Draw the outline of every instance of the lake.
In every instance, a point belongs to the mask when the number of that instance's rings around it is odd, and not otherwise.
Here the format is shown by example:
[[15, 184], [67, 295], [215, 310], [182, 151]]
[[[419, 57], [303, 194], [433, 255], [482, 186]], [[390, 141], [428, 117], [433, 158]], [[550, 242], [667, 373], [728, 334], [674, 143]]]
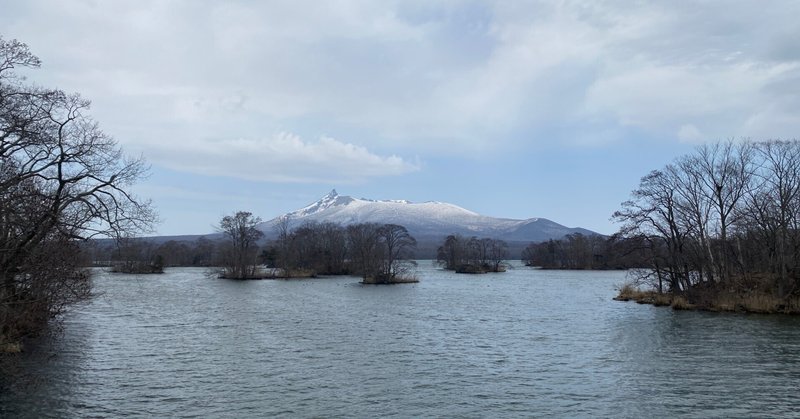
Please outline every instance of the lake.
[[63, 332], [41, 342], [17, 359], [16, 366], [0, 385], [0, 417], [264, 417], [269, 416], [314, 417], [517, 417], [522, 416], [707, 417], [800, 416], [800, 317], [688, 312], [613, 301], [615, 286], [625, 282], [625, 272], [545, 271], [518, 266], [501, 274], [459, 275], [436, 269], [430, 261], [421, 261], [418, 270], [421, 283], [386, 286], [360, 286], [358, 278], [338, 277], [285, 281], [230, 281], [208, 277], [203, 269], [175, 268], [162, 275], [142, 276], [98, 272], [93, 283], [97, 297], [66, 315]]

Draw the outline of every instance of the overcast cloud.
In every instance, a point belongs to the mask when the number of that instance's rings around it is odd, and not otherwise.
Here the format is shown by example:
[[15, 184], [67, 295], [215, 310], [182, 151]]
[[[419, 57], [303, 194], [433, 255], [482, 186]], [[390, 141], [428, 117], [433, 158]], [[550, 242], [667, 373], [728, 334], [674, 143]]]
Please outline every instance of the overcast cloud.
[[270, 182], [358, 182], [419, 172], [441, 156], [491, 155], [501, 150], [576, 149], [636, 143], [695, 143], [728, 137], [796, 138], [800, 122], [800, 5], [794, 1], [747, 2], [529, 1], [188, 1], [0, 1], [2, 36], [26, 41], [43, 60], [43, 69], [30, 75], [38, 82], [80, 92], [94, 101], [94, 116], [131, 151], [144, 153], [156, 165], [190, 173], [214, 174]]

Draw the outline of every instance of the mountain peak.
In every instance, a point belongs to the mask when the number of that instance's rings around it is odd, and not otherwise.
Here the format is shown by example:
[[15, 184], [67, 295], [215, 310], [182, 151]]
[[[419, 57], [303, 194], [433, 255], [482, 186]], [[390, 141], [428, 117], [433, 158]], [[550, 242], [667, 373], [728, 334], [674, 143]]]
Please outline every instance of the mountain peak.
[[421, 238], [426, 237], [430, 240], [440, 240], [450, 234], [461, 234], [465, 236], [491, 237], [520, 242], [535, 242], [560, 238], [571, 233], [596, 234], [590, 231], [576, 228], [569, 228], [545, 219], [533, 219], [522, 220], [488, 217], [445, 202], [432, 201], [417, 203], [404, 200], [387, 200], [357, 199], [350, 196], [340, 196], [334, 188], [318, 200], [302, 208], [274, 219], [264, 225], [274, 225], [282, 219], [289, 218], [295, 226], [308, 222], [331, 222], [345, 226], [360, 223], [391, 223], [405, 226], [410, 233]]
[[288, 215], [294, 218], [307, 216], [318, 213], [334, 206], [346, 205], [355, 200], [348, 196], [339, 196], [336, 190], [332, 189], [329, 193], [324, 196], [317, 201], [303, 208], [293, 212]]

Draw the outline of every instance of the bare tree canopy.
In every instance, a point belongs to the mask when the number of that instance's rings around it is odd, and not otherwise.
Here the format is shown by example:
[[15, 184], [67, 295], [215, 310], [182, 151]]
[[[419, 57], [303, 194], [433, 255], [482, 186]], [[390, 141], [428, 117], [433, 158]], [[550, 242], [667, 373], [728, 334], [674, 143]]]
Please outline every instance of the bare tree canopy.
[[393, 224], [385, 224], [378, 229], [378, 240], [384, 255], [380, 270], [377, 280], [385, 282], [390, 282], [407, 272], [410, 260], [416, 247], [417, 243], [416, 239], [412, 236], [404, 226]]
[[350, 252], [351, 263], [354, 265], [354, 271], [362, 276], [365, 280], [376, 277], [379, 273], [381, 262], [384, 256], [383, 250], [379, 242], [379, 233], [381, 226], [375, 223], [362, 223], [347, 226], [348, 245]]
[[[142, 201], [131, 194], [130, 187], [147, 174], [147, 167], [141, 158], [130, 158], [123, 154], [116, 141], [101, 130], [88, 113], [90, 102], [77, 95], [27, 84], [15, 71], [21, 68], [37, 68], [40, 63], [24, 43], [0, 39], [0, 280], [2, 284], [0, 291], [0, 345], [3, 339], [15, 339], [28, 332], [15, 326], [20, 318], [34, 315], [25, 311], [34, 306], [25, 302], [36, 299], [47, 301], [35, 317], [46, 318], [58, 313], [67, 301], [82, 298], [88, 289], [68, 284], [64, 279], [86, 277], [78, 272], [77, 258], [62, 258], [52, 252], [78, 252], [73, 241], [102, 235], [115, 238], [133, 236], [150, 230], [156, 217], [149, 201]], [[31, 290], [49, 288], [47, 295], [29, 295]], [[53, 266], [43, 268], [44, 258]], [[47, 287], [42, 287], [31, 282], [47, 283]]]
[[642, 178], [638, 188], [633, 191], [631, 200], [624, 202], [613, 218], [624, 224], [621, 232], [625, 237], [638, 238], [648, 247], [650, 269], [643, 271], [643, 277], [651, 281], [657, 290], [690, 295], [705, 290], [720, 290], [743, 293], [757, 292], [783, 299], [800, 294], [800, 141], [728, 142], [700, 146], [692, 154], [678, 158], [675, 162]]
[[257, 229], [257, 225], [262, 221], [260, 217], [255, 216], [251, 213], [246, 211], [239, 211], [232, 215], [225, 216], [220, 220], [219, 230], [229, 239], [229, 246], [224, 257], [226, 271], [223, 275], [228, 278], [242, 279], [254, 277], [256, 273], [258, 244], [257, 243], [263, 236], [263, 232]]

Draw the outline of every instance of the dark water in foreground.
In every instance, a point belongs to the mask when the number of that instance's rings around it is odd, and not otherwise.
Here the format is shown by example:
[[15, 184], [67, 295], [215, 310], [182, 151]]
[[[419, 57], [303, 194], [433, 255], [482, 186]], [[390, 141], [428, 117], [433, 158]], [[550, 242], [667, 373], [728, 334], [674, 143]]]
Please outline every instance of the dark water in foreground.
[[464, 276], [439, 271], [424, 261], [418, 270], [422, 283], [391, 286], [361, 286], [356, 278], [237, 282], [207, 278], [200, 269], [175, 269], [162, 276], [97, 275], [94, 286], [100, 296], [67, 316], [64, 332], [51, 343], [20, 357], [25, 383], [0, 390], [0, 416], [104, 417], [109, 416], [176, 417], [246, 417], [283, 416], [416, 417], [447, 416], [469, 417], [564, 416], [664, 417], [680, 415], [704, 417], [800, 416], [800, 318], [788, 317], [684, 312], [612, 301], [615, 286], [625, 279], [621, 272], [554, 272], [518, 268], [503, 274]]

